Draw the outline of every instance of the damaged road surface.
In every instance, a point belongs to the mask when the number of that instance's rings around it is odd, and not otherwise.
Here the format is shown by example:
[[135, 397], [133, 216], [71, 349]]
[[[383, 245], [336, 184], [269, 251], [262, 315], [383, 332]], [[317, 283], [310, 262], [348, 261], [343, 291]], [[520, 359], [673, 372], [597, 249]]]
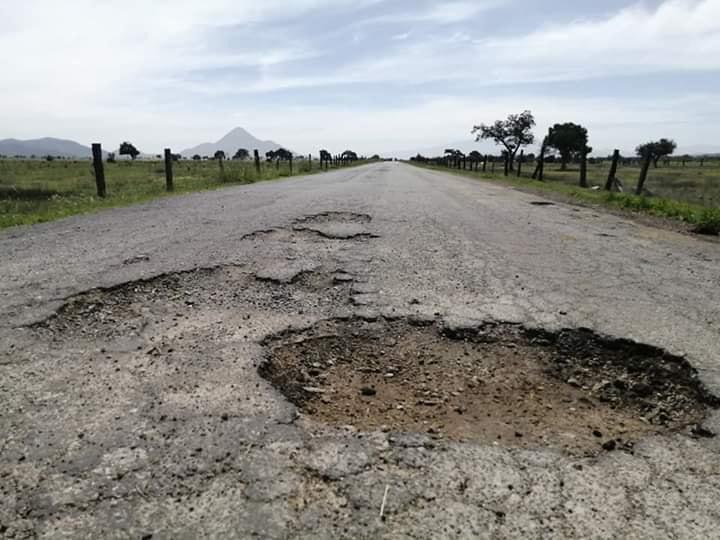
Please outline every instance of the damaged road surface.
[[720, 245], [687, 236], [649, 228], [589, 209], [547, 204], [521, 192], [398, 164], [382, 163], [310, 177], [203, 193], [0, 232], [0, 537], [454, 538], [712, 538], [720, 528], [720, 401]]

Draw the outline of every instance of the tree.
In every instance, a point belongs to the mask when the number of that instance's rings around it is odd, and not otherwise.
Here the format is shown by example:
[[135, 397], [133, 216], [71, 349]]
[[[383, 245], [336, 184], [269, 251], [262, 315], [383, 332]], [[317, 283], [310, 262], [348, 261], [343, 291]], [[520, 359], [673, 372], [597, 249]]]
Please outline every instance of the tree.
[[192, 156], [192, 160], [197, 161], [199, 161], [203, 158], [198, 154], [196, 154]]
[[107, 156], [107, 163], [115, 163], [116, 161], [116, 156], [114, 152], [109, 152]]
[[377, 154], [373, 154], [375, 155], [371, 156], [370, 160], [377, 161], [381, 159], [379, 155]]
[[478, 164], [483, 160], [483, 156], [476, 150], [472, 150], [468, 155], [469, 160], [470, 159], [471, 165], [471, 169], [472, 169], [474, 163], [474, 165], [476, 172], [478, 168]]
[[319, 151], [321, 161], [330, 161], [332, 157], [330, 153], [327, 150], [323, 149]]
[[134, 161], [140, 153], [138, 149], [131, 143], [126, 141], [121, 144], [119, 150], [119, 155], [129, 155]]
[[535, 139], [531, 130], [535, 125], [535, 121], [534, 117], [530, 111], [527, 110], [519, 114], [510, 114], [506, 120], [499, 120], [491, 125], [482, 124], [478, 126], [473, 127], [472, 134], [476, 135], [476, 141], [487, 139], [493, 140], [496, 144], [504, 146], [508, 154], [510, 170], [513, 170], [513, 165], [516, 155], [520, 148], [533, 143]]
[[355, 152], [350, 150], [347, 150], [342, 153], [341, 158], [342, 159], [346, 161], [356, 161], [358, 160], [358, 156]]
[[292, 158], [292, 152], [289, 151], [283, 148], [279, 148], [279, 149], [275, 151], [275, 157], [278, 159], [285, 161], [290, 161]]
[[582, 126], [569, 122], [570, 123], [556, 124], [550, 128], [547, 138], [547, 146], [558, 151], [561, 158], [561, 170], [566, 170], [568, 162], [575, 157], [578, 157], [585, 153], [588, 153], [588, 138], [587, 129]]
[[249, 158], [250, 154], [248, 150], [243, 148], [239, 148], [233, 157], [234, 160], [246, 160]]
[[674, 140], [662, 138], [658, 141], [653, 141], [640, 145], [636, 149], [636, 153], [639, 157], [651, 159], [656, 169], [657, 167], [658, 161], [662, 158], [673, 154], [677, 147], [677, 145]]
[[225, 160], [226, 158], [226, 156], [225, 152], [221, 150], [217, 150], [214, 154], [213, 158], [216, 160]]

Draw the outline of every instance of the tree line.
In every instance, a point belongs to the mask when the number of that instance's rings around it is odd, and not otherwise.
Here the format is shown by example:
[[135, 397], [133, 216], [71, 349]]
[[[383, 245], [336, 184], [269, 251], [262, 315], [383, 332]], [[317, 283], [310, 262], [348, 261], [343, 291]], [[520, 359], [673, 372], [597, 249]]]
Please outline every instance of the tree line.
[[[493, 173], [497, 160], [503, 164], [505, 176], [517, 170], [519, 175], [524, 162], [536, 162], [536, 167], [532, 177], [543, 181], [544, 163], [559, 161], [561, 165], [561, 170], [565, 171], [570, 162], [579, 162], [581, 166], [579, 182], [582, 188], [587, 186], [586, 166], [592, 149], [589, 145], [588, 131], [586, 127], [572, 122], [557, 123], [550, 127], [547, 134], [542, 139], [539, 156], [524, 153], [524, 149], [537, 141], [533, 132], [536, 122], [531, 111], [526, 110], [518, 114], [510, 114], [505, 120], [497, 120], [491, 124], [474, 125], [471, 131], [476, 141], [489, 140], [503, 148], [499, 160], [495, 156], [483, 155], [477, 151], [473, 151], [466, 155], [458, 149], [446, 149], [444, 157], [428, 158], [418, 155], [412, 160], [423, 162], [432, 162], [449, 166], [464, 166], [469, 162], [471, 169], [478, 170], [481, 165], [483, 171], [487, 171], [488, 163]], [[673, 155], [678, 145], [671, 139], [663, 138], [656, 141], [649, 141], [636, 147], [635, 152], [642, 164], [636, 192], [642, 194], [650, 165], [658, 166], [659, 161]], [[619, 188], [620, 184], [616, 178], [611, 178], [606, 186], [607, 189]], [[620, 155], [616, 150], [612, 158], [615, 172]]]

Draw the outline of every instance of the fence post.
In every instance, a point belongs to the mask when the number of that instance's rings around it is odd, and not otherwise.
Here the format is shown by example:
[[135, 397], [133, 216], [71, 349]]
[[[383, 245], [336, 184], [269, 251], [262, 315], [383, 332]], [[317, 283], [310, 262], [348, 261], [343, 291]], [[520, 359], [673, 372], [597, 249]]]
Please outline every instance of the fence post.
[[308, 157], [308, 171], [311, 172], [312, 170], [312, 154], [309, 154]]
[[636, 189], [636, 195], [642, 195], [644, 184], [646, 180], [652, 159], [652, 156], [648, 153], [643, 162], [639, 180]]
[[172, 154], [171, 149], [167, 148], [164, 151], [165, 172], [166, 178], [166, 189], [168, 192], [173, 191], [174, 187], [173, 182], [173, 158]]
[[289, 170], [291, 177], [293, 173], [293, 158], [292, 154], [290, 154], [289, 159]]
[[518, 160], [518, 164], [517, 177], [519, 178], [521, 177], [522, 167], [524, 160], [524, 150], [521, 150], [520, 155]]
[[495, 159], [494, 156], [491, 162], [491, 173], [494, 174], [495, 172]]
[[482, 172], [486, 172], [488, 160], [488, 156], [487, 154], [484, 156], [482, 168]]
[[509, 162], [510, 156], [509, 152], [505, 152], [504, 161], [504, 176], [508, 177], [509, 173], [509, 167], [510, 163]]
[[260, 161], [259, 152], [256, 148], [254, 151], [254, 159], [256, 171], [258, 175], [258, 177], [261, 173], [261, 168]]
[[532, 179], [536, 179], [543, 182], [544, 176], [544, 168], [545, 154], [546, 148], [544, 143], [541, 148], [537, 163], [536, 168], [532, 176]]
[[106, 198], [106, 187], [104, 169], [102, 155], [102, 148], [100, 143], [93, 143], [92, 146], [93, 163], [98, 197], [102, 198]]
[[587, 152], [588, 151], [584, 150], [581, 155], [580, 170], [580, 187], [584, 188], [588, 188], [587, 179]]
[[615, 179], [618, 167], [618, 163], [620, 158], [620, 151], [617, 149], [615, 149], [613, 155], [611, 167], [605, 187], [605, 191], [611, 191], [615, 182]]

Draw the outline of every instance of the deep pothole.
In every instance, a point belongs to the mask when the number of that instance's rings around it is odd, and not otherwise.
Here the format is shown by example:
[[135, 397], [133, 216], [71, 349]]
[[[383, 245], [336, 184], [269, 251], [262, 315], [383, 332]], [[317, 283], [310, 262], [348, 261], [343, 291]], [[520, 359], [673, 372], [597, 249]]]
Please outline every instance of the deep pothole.
[[476, 329], [456, 330], [408, 321], [369, 321], [355, 319], [324, 322], [308, 330], [287, 333], [267, 339], [268, 356], [259, 373], [276, 386], [287, 398], [313, 419], [336, 426], [352, 425], [361, 430], [382, 430], [396, 432], [423, 432], [456, 440], [474, 440], [497, 445], [531, 448], [546, 446], [584, 455], [604, 450], [631, 449], [634, 443], [648, 435], [687, 429], [702, 436], [712, 435], [699, 428], [709, 408], [718, 406], [718, 400], [701, 385], [694, 370], [684, 359], [643, 344], [606, 338], [585, 330], [567, 330], [555, 333], [533, 331], [514, 325], [490, 324]]

